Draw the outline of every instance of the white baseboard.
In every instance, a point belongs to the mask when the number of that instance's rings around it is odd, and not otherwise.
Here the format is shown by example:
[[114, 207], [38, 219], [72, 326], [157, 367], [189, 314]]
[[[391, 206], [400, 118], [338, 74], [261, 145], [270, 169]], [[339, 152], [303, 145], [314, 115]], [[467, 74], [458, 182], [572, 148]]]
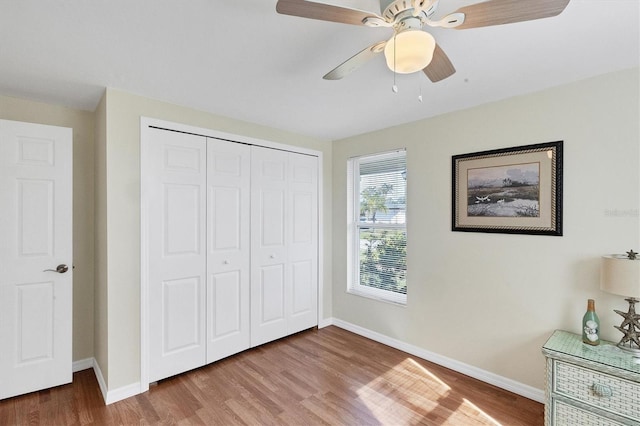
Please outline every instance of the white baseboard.
[[108, 405], [119, 401], [142, 393], [141, 390], [140, 383], [136, 383], [112, 390], [108, 390], [105, 380], [98, 363], [95, 359], [92, 359], [93, 363], [93, 369], [101, 391], [105, 405]]
[[94, 373], [98, 382], [105, 404], [107, 404], [107, 386], [104, 377], [97, 361], [94, 358], [93, 363], [93, 367]]
[[94, 357], [93, 362], [93, 372], [96, 376], [96, 380], [98, 381], [98, 387], [100, 387], [100, 391], [102, 394], [102, 400], [103, 398], [105, 405], [107, 402], [107, 382], [104, 381], [104, 376], [102, 375], [102, 371], [99, 366], [97, 361], [96, 361]]
[[81, 359], [83, 360], [74, 361], [72, 365], [72, 369], [73, 373], [93, 368], [94, 362], [94, 358], [90, 357], [92, 358]]
[[138, 382], [125, 386], [121, 387], [117, 389], [111, 390], [107, 392], [107, 396], [105, 399], [105, 404], [108, 405], [125, 399], [139, 394], [141, 393], [140, 383]]
[[333, 318], [322, 322], [329, 322], [334, 325], [354, 333], [397, 349], [458, 372], [514, 393], [538, 402], [544, 403], [545, 399], [544, 391], [487, 371], [478, 368], [401, 341], [347, 322], [336, 318]]
[[320, 320], [318, 324], [318, 329], [321, 329], [331, 325], [333, 325], [333, 318], [325, 318], [321, 320]]

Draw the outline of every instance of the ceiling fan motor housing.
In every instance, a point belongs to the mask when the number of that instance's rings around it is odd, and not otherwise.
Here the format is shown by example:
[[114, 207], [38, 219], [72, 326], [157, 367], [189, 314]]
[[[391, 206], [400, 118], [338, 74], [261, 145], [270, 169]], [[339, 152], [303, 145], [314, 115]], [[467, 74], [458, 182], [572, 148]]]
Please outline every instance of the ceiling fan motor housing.
[[390, 23], [395, 23], [403, 12], [408, 12], [414, 16], [418, 16], [424, 14], [425, 17], [430, 17], [437, 9], [438, 0], [395, 0], [391, 1], [385, 0], [380, 0], [381, 10], [383, 10], [382, 17]]
[[409, 30], [421, 30], [423, 26], [423, 21], [419, 18], [410, 14], [407, 16], [403, 16], [395, 23], [393, 27], [396, 33], [400, 33]]

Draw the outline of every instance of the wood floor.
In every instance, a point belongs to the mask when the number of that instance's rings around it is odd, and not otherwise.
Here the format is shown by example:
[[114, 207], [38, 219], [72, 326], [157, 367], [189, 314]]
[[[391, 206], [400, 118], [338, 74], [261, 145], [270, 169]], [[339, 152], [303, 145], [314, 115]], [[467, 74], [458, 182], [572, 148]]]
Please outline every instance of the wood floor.
[[543, 405], [332, 326], [319, 330], [309, 330], [163, 381], [151, 387], [148, 392], [105, 407], [92, 369], [76, 373], [72, 384], [0, 401], [0, 425], [112, 425], [154, 424], [255, 425], [406, 425], [413, 424], [436, 425], [543, 425]]

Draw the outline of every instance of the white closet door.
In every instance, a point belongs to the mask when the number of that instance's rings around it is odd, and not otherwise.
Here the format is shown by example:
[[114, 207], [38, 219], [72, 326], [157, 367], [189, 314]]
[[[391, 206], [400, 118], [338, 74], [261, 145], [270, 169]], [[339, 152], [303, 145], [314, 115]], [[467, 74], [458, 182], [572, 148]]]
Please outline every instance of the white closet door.
[[251, 346], [255, 346], [287, 335], [287, 294], [291, 292], [287, 287], [291, 280], [287, 275], [291, 271], [287, 268], [286, 223], [288, 218], [287, 207], [287, 184], [288, 156], [287, 152], [253, 146], [252, 151], [251, 198], [252, 198], [251, 225]]
[[72, 129], [0, 120], [0, 399], [72, 382]]
[[318, 180], [317, 157], [264, 148], [252, 147], [252, 214], [251, 345], [255, 346], [317, 325], [318, 221]]
[[289, 153], [289, 167], [287, 207], [290, 216], [287, 225], [288, 267], [290, 271], [288, 275], [291, 279], [289, 305], [287, 334], [291, 334], [317, 325], [318, 267], [318, 162], [316, 157], [301, 154]]
[[149, 215], [148, 243], [149, 287], [149, 381], [155, 381], [204, 365], [206, 357], [205, 318], [206, 249], [205, 244], [206, 232], [206, 138], [169, 131], [150, 129], [153, 137], [147, 147], [147, 170], [146, 181]]
[[207, 151], [207, 201], [208, 205], [207, 214], [207, 336], [207, 364], [250, 348], [250, 231], [250, 147], [243, 144], [208, 138]]

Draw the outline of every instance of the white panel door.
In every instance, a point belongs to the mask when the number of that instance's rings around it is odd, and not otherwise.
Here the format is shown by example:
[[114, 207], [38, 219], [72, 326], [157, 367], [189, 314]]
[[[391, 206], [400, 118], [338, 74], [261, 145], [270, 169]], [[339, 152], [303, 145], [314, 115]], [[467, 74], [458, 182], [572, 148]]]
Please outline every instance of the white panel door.
[[152, 136], [146, 147], [145, 161], [146, 167], [145, 185], [149, 211], [148, 230], [149, 329], [149, 378], [152, 382], [204, 365], [206, 357], [205, 319], [206, 283], [206, 138], [192, 135], [155, 129], [150, 129]]
[[290, 292], [288, 288], [290, 281], [286, 246], [287, 208], [287, 190], [288, 152], [253, 146], [252, 150], [251, 163], [251, 304], [251, 346], [255, 346], [287, 335], [287, 297]]
[[0, 120], [0, 399], [72, 382], [72, 129]]
[[318, 269], [318, 169], [316, 157], [264, 148], [252, 147], [252, 215], [251, 338], [252, 347], [317, 325]]
[[289, 276], [291, 277], [288, 317], [287, 333], [290, 334], [310, 328], [317, 325], [318, 267], [318, 164], [317, 157], [293, 153], [288, 153], [288, 186], [287, 209], [289, 216], [287, 223], [287, 239]]
[[250, 171], [250, 146], [216, 139], [208, 139], [207, 148], [207, 275], [207, 364], [250, 348]]

